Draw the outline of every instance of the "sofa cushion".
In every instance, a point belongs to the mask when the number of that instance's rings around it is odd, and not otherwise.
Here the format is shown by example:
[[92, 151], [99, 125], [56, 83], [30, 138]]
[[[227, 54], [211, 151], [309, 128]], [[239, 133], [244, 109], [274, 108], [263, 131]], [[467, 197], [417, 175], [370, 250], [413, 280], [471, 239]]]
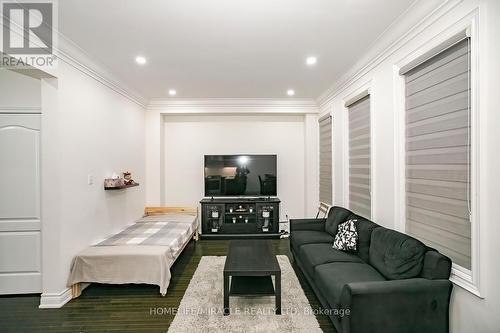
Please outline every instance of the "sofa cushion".
[[369, 250], [371, 241], [371, 237], [372, 231], [376, 228], [380, 227], [379, 225], [360, 216], [355, 214], [349, 215], [349, 219], [357, 219], [356, 226], [358, 235], [357, 254], [363, 261], [368, 262], [369, 260]]
[[357, 219], [351, 219], [347, 221], [342, 223], [338, 227], [338, 231], [334, 238], [333, 249], [344, 251], [356, 251], [358, 242], [358, 234], [356, 228]]
[[435, 250], [427, 248], [429, 249], [425, 254], [423, 267], [420, 277], [432, 280], [437, 279], [449, 279], [451, 272], [452, 263], [451, 259], [441, 254]]
[[319, 290], [321, 290], [323, 296], [331, 307], [337, 307], [340, 302], [340, 297], [344, 286], [349, 283], [355, 282], [384, 281], [386, 280], [379, 272], [369, 265], [364, 263], [346, 262], [336, 262], [316, 266], [313, 280]]
[[333, 237], [329, 234], [325, 232], [319, 231], [293, 231], [290, 236], [290, 240], [294, 251], [299, 255], [300, 246], [305, 244], [318, 243], [328, 243], [330, 247], [333, 242]]
[[406, 279], [419, 276], [422, 270], [425, 252], [427, 251], [426, 247], [423, 243], [412, 237], [393, 230], [381, 227], [373, 230], [372, 235], [369, 254], [369, 263], [373, 266], [383, 275], [388, 279]]
[[354, 262], [363, 263], [363, 261], [356, 255], [336, 250], [332, 248], [331, 244], [327, 243], [319, 243], [315, 244], [306, 244], [300, 247], [300, 255], [299, 253], [300, 260], [304, 269], [311, 279], [314, 277], [314, 269], [317, 265], [321, 265], [326, 263], [339, 262]]
[[329, 233], [330, 235], [335, 236], [338, 230], [338, 225], [348, 220], [348, 216], [352, 214], [352, 212], [342, 207], [334, 206], [329, 211], [329, 212], [325, 225], [325, 231]]

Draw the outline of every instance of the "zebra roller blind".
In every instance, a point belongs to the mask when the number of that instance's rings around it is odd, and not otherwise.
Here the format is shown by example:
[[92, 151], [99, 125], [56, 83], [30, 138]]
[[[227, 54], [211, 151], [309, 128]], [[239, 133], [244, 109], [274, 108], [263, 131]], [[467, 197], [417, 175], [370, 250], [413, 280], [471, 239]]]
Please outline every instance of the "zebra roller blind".
[[470, 62], [469, 39], [465, 39], [428, 60], [405, 74], [406, 88], [406, 231], [451, 258], [453, 262], [467, 269], [471, 269], [470, 181]]
[[370, 116], [370, 96], [368, 95], [348, 106], [349, 138], [349, 208], [354, 212], [367, 218], [371, 218], [371, 159], [370, 155], [371, 149]]
[[332, 119], [329, 115], [319, 120], [319, 128], [320, 136], [319, 134], [320, 148], [320, 162], [319, 169], [320, 173], [319, 180], [319, 200], [330, 205], [332, 204], [332, 131]]

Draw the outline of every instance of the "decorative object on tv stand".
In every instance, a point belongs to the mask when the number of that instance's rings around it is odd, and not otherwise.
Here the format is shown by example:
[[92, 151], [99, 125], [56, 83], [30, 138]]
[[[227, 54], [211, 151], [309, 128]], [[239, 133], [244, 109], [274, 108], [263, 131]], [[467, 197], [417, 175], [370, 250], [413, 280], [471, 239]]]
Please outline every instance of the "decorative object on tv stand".
[[218, 232], [219, 228], [219, 210], [218, 212], [217, 208], [213, 208], [210, 213], [210, 217], [209, 217], [211, 224], [211, 232], [216, 233]]
[[127, 172], [123, 172], [123, 177], [120, 177], [117, 173], [113, 173], [111, 177], [104, 180], [104, 189], [107, 190], [113, 190], [122, 189], [130, 187], [138, 186], [139, 184], [134, 181], [130, 172], [126, 171]]
[[262, 215], [262, 216], [264, 219], [264, 224], [262, 226], [262, 231], [265, 232], [269, 231], [269, 224], [270, 212], [267, 210], [263, 210]]

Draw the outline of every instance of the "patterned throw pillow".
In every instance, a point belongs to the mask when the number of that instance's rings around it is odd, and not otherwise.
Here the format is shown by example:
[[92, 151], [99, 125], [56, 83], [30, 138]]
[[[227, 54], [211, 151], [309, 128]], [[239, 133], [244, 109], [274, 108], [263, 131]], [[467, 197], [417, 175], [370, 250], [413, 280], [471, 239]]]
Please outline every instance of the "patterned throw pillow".
[[352, 219], [343, 223], [338, 226], [338, 231], [335, 237], [334, 243], [333, 244], [333, 248], [338, 250], [347, 251], [353, 251], [357, 250], [357, 245], [358, 235], [355, 224], [357, 221], [356, 219]]

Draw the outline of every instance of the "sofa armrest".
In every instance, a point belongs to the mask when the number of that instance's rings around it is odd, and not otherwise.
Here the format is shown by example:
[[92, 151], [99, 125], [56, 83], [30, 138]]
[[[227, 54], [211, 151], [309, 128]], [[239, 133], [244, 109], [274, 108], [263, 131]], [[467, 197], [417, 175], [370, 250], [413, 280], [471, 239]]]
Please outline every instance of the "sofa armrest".
[[309, 218], [305, 219], [290, 219], [290, 232], [297, 231], [323, 231], [325, 230], [325, 226], [326, 218]]
[[349, 314], [341, 318], [341, 322], [344, 333], [358, 333], [376, 330], [387, 333], [422, 332], [447, 333], [449, 328], [449, 307], [452, 284], [449, 280], [431, 280], [419, 278], [414, 279], [350, 283], [343, 287], [340, 303], [340, 307], [345, 310], [349, 309]]

